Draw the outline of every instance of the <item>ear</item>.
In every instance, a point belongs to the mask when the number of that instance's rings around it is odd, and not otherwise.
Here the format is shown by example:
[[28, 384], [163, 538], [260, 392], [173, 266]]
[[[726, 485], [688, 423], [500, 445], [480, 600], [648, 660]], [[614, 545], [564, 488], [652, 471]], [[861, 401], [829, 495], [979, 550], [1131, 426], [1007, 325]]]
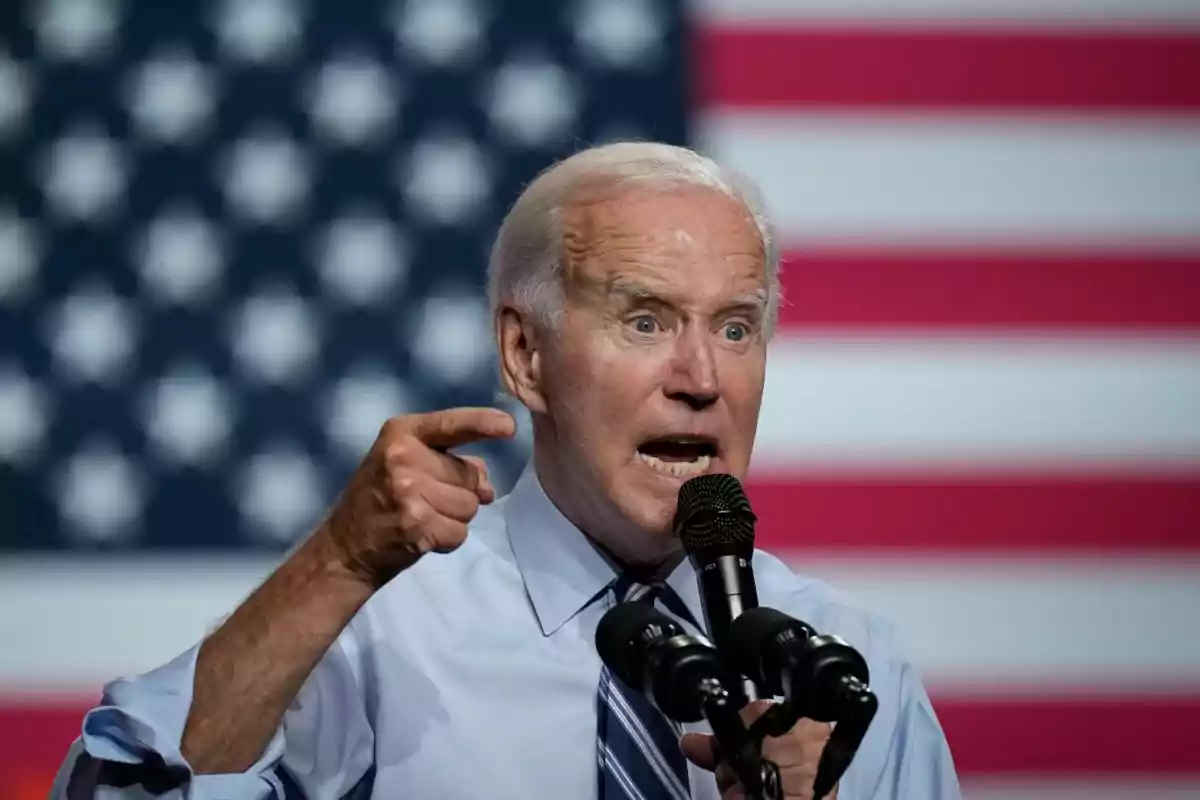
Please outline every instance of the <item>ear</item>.
[[501, 377], [508, 391], [522, 402], [531, 413], [544, 412], [547, 406], [542, 387], [541, 357], [536, 329], [532, 321], [512, 307], [501, 307], [495, 320], [497, 340], [500, 352]]

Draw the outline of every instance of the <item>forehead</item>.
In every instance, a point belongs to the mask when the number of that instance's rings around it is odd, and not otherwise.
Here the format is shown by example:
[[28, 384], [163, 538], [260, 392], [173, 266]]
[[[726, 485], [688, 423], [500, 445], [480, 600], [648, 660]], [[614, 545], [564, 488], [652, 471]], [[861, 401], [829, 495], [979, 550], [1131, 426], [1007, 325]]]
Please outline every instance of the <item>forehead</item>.
[[711, 293], [725, 290], [744, 291], [765, 284], [765, 253], [759, 230], [742, 203], [714, 189], [690, 186], [666, 189], [627, 188], [571, 205], [564, 219], [567, 272], [572, 282], [609, 283], [628, 276], [652, 283], [664, 283]]

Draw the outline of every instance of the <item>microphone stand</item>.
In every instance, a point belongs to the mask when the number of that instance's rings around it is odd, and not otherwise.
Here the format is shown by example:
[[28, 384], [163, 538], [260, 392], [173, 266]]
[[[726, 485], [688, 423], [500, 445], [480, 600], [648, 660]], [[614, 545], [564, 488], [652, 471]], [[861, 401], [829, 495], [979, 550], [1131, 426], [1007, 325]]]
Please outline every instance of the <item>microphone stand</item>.
[[742, 722], [735, 699], [720, 681], [714, 678], [708, 678], [703, 681], [700, 687], [705, 718], [709, 721], [717, 746], [717, 761], [723, 760], [728, 763], [743, 787], [747, 800], [782, 800], [783, 796], [778, 765], [761, 757], [762, 735], [752, 736]]

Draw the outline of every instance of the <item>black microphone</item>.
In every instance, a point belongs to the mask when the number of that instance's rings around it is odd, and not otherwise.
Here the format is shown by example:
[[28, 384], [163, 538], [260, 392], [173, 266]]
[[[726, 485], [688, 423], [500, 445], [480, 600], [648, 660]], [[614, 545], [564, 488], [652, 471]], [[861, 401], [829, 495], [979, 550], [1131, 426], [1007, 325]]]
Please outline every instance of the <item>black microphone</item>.
[[851, 763], [878, 708], [877, 698], [869, 688], [869, 668], [863, 656], [843, 639], [834, 635], [820, 635], [809, 625], [772, 608], [758, 607], [744, 612], [731, 625], [722, 655], [734, 667], [773, 693], [784, 697], [784, 708], [776, 715], [787, 728], [801, 717], [836, 724], [821, 757], [814, 786], [815, 797], [820, 798], [830, 791]]
[[653, 706], [670, 719], [686, 723], [707, 719], [722, 754], [740, 780], [749, 798], [776, 797], [781, 795], [778, 766], [762, 760], [757, 746], [740, 717], [736, 700], [723, 683], [725, 668], [715, 647], [704, 639], [687, 634], [679, 624], [647, 602], [632, 601], [617, 604], [604, 613], [597, 628], [595, 642], [601, 659], [617, 678], [630, 688], [645, 694]]
[[646, 602], [621, 602], [608, 610], [600, 620], [595, 637], [596, 646], [602, 660], [619, 679], [632, 689], [643, 692], [657, 709], [669, 718], [682, 722], [695, 722], [704, 718], [704, 697], [720, 686], [721, 662], [717, 650], [708, 642], [690, 635], [676, 622]]
[[[725, 645], [731, 622], [746, 610], [757, 607], [758, 601], [752, 565], [756, 517], [739, 481], [730, 474], [701, 475], [685, 482], [679, 490], [674, 527], [696, 571], [708, 634], [724, 657], [728, 649]], [[757, 692], [752, 684], [742, 687], [748, 701], [756, 698]]]

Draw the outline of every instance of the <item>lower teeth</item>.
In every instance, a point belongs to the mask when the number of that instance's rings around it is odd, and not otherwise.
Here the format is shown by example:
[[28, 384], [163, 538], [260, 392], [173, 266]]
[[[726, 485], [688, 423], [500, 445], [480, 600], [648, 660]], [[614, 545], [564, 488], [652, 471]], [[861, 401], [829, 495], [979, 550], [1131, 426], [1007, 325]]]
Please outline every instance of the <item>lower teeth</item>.
[[703, 472], [707, 469], [711, 461], [711, 455], [702, 455], [691, 461], [667, 461], [639, 452], [638, 457], [649, 466], [657, 471], [676, 477], [680, 477]]

